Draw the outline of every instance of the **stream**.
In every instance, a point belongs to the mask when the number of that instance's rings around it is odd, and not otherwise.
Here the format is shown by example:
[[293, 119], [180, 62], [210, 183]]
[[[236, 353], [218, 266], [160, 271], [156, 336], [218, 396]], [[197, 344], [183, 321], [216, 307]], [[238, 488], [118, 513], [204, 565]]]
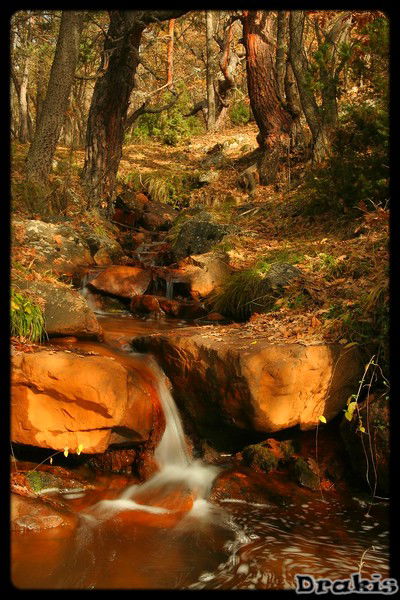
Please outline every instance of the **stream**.
[[[208, 465], [198, 459], [192, 459], [186, 445], [180, 416], [161, 370], [152, 358], [144, 356], [143, 360], [158, 382], [158, 391], [166, 421], [166, 429], [154, 454], [161, 470], [145, 483], [127, 483], [114, 498], [90, 491], [80, 497], [65, 498], [65, 502], [78, 516], [78, 526], [70, 533], [59, 527], [39, 532], [12, 532], [12, 580], [18, 588], [68, 589], [294, 589], [296, 574], [311, 574], [316, 578], [348, 578], [361, 570], [363, 578], [378, 572], [383, 578], [389, 576], [389, 543], [387, 505], [376, 500], [370, 505], [361, 497], [335, 492], [322, 496], [317, 492], [293, 493], [293, 487], [287, 487], [287, 502], [255, 502], [236, 497], [210, 500], [210, 491], [217, 477], [230, 468], [229, 461], [223, 466]], [[104, 342], [78, 341], [68, 343], [82, 350], [113, 354], [127, 361], [131, 353], [129, 341], [136, 336], [186, 324], [172, 320], [144, 321], [128, 315], [113, 316], [103, 315], [98, 318], [104, 330]], [[282, 479], [279, 491], [285, 495], [285, 483]], [[176, 498], [173, 511], [169, 501]]]

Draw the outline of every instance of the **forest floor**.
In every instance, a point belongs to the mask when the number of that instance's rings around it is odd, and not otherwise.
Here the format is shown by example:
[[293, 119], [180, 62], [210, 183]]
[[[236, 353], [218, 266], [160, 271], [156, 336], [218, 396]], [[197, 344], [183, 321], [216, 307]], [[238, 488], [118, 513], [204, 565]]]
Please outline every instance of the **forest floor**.
[[[354, 342], [368, 344], [378, 341], [373, 337], [379, 334], [379, 320], [388, 295], [388, 272], [389, 220], [388, 211], [380, 208], [372, 212], [360, 209], [358, 217], [335, 213], [315, 214], [304, 214], [299, 203], [299, 194], [304, 166], [293, 161], [292, 167], [284, 166], [280, 186], [257, 186], [252, 196], [240, 189], [237, 182], [239, 173], [244, 168], [240, 159], [257, 148], [255, 124], [234, 127], [221, 133], [197, 135], [178, 146], [172, 147], [152, 141], [125, 146], [119, 172], [119, 182], [125, 181], [131, 171], [167, 173], [190, 173], [201, 168], [207, 151], [217, 144], [230, 143], [224, 153], [227, 162], [222, 169], [215, 169], [219, 176], [207, 186], [191, 191], [190, 206], [202, 203], [217, 221], [234, 224], [240, 228], [240, 232], [227, 236], [219, 246], [228, 253], [231, 266], [237, 271], [259, 266], [272, 261], [291, 262], [304, 272], [306, 280], [302, 287], [294, 290], [276, 311], [264, 314], [253, 314], [249, 322], [242, 326], [244, 331], [260, 334], [271, 340], [284, 342], [301, 341], [312, 343], [323, 341], [339, 341], [343, 346]], [[76, 201], [67, 212], [72, 219], [82, 215], [79, 174], [83, 165], [84, 151], [59, 147], [55, 156], [56, 166], [52, 181], [68, 187]], [[13, 182], [23, 182], [22, 163], [27, 147], [15, 146], [14, 151]], [[15, 212], [24, 217], [24, 211], [20, 206]], [[293, 187], [297, 177], [299, 186]]]

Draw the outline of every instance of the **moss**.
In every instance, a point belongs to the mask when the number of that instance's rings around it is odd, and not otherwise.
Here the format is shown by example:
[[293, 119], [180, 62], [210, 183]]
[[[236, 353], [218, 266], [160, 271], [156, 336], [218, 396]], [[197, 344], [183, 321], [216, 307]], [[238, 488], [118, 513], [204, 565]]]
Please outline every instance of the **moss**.
[[248, 466], [253, 468], [255, 467], [264, 471], [267, 472], [271, 471], [277, 468], [278, 463], [278, 459], [276, 455], [270, 449], [265, 447], [260, 444], [256, 444], [245, 447], [242, 453], [245, 462]]
[[55, 478], [48, 474], [43, 472], [32, 470], [34, 471], [29, 471], [25, 474], [31, 487], [34, 492], [39, 493], [43, 489], [49, 487], [54, 487]]
[[320, 481], [319, 477], [312, 469], [309, 465], [307, 461], [302, 458], [297, 458], [294, 462], [291, 469], [294, 479], [301, 485], [310, 489], [315, 490], [319, 489], [320, 485]]

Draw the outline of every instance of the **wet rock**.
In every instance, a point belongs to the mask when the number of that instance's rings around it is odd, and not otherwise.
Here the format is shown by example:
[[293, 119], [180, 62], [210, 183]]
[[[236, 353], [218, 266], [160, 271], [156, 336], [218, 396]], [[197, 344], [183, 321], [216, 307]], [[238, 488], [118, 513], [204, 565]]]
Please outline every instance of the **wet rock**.
[[257, 470], [268, 472], [277, 468], [279, 461], [283, 461], [285, 458], [285, 454], [279, 446], [279, 442], [275, 440], [267, 440], [266, 442], [252, 445], [246, 447], [242, 450], [241, 454], [246, 465]]
[[64, 335], [75, 335], [78, 337], [93, 337], [98, 338], [102, 336], [102, 329], [93, 312], [89, 307], [86, 301], [79, 293], [68, 286], [61, 283], [53, 283], [41, 281], [27, 281], [23, 282], [18, 282], [18, 287], [22, 290], [28, 290], [36, 297], [43, 299], [43, 309], [46, 331], [49, 336]]
[[66, 528], [71, 532], [77, 527], [77, 518], [72, 512], [60, 509], [39, 499], [27, 498], [15, 494], [11, 494], [10, 516], [11, 524], [11, 529], [20, 532], [40, 532], [49, 529], [61, 527]]
[[54, 224], [36, 220], [22, 220], [13, 222], [13, 246], [21, 246], [32, 249], [32, 258], [35, 258], [35, 269], [44, 271], [50, 270], [56, 274], [71, 276], [83, 266], [93, 264], [93, 261], [88, 244], [82, 238], [73, 227], [67, 224]]
[[199, 432], [208, 437], [208, 431], [217, 431], [225, 424], [244, 429], [266, 432], [274, 432], [298, 425], [304, 430], [313, 428], [318, 424], [321, 413], [329, 421], [339, 413], [357, 384], [362, 368], [360, 357], [356, 348], [345, 349], [335, 344], [321, 344], [309, 346], [297, 343], [289, 344], [276, 344], [265, 341], [262, 337], [255, 339], [253, 334], [246, 339], [236, 327], [225, 327], [223, 333], [213, 326], [200, 328], [187, 328], [135, 339], [134, 344], [135, 350], [153, 352], [172, 383], [175, 400], [196, 426]]
[[71, 453], [76, 453], [80, 445], [83, 452], [89, 454], [104, 452], [111, 443], [129, 442], [142, 442], [148, 439], [157, 425], [158, 395], [153, 383], [145, 379], [139, 366], [130, 369], [109, 356], [82, 355], [68, 351], [40, 350], [34, 353], [14, 353], [12, 363], [12, 394], [11, 439], [15, 442], [62, 451], [66, 446]]
[[108, 294], [129, 298], [136, 294], [144, 294], [149, 286], [152, 277], [150, 272], [137, 267], [121, 266], [111, 266], [102, 271], [100, 274], [90, 281], [89, 285]]
[[311, 458], [305, 459], [298, 457], [291, 466], [291, 472], [294, 479], [301, 485], [312, 490], [318, 490], [320, 487], [320, 479], [318, 466], [316, 462]]
[[132, 473], [132, 466], [135, 462], [138, 453], [138, 449], [108, 449], [106, 452], [90, 457], [87, 462], [92, 469], [96, 471], [100, 471], [116, 473]]
[[389, 399], [387, 392], [378, 390], [359, 405], [359, 413], [365, 432], [361, 431], [357, 411], [355, 411], [350, 422], [344, 416], [340, 428], [340, 434], [343, 441], [352, 470], [360, 482], [368, 486], [367, 476], [373, 490], [377, 483], [377, 493], [387, 496], [390, 492], [390, 471], [389, 467], [390, 459], [390, 422]]
[[130, 309], [132, 313], [137, 314], [150, 314], [161, 315], [163, 311], [162, 310], [158, 298], [152, 295], [134, 295], [131, 300], [130, 305]]
[[287, 484], [279, 485], [279, 480], [271, 478], [271, 475], [268, 476], [243, 467], [239, 469], [233, 469], [224, 471], [214, 480], [209, 500], [213, 502], [238, 501], [248, 503], [286, 505], [290, 502], [290, 498], [293, 493], [293, 489]]
[[175, 258], [179, 260], [187, 256], [194, 255], [203, 254], [207, 252], [226, 235], [231, 231], [231, 226], [224, 224], [220, 224], [207, 220], [202, 220], [198, 217], [194, 217], [184, 221], [179, 227], [175, 234], [172, 244], [172, 248]]
[[45, 497], [49, 495], [53, 498], [55, 493], [61, 494], [70, 493], [76, 491], [80, 492], [94, 489], [95, 486], [82, 477], [60, 466], [43, 465], [36, 465], [19, 461], [17, 471], [13, 471], [10, 476], [11, 491], [16, 494], [28, 497], [37, 497], [38, 495]]

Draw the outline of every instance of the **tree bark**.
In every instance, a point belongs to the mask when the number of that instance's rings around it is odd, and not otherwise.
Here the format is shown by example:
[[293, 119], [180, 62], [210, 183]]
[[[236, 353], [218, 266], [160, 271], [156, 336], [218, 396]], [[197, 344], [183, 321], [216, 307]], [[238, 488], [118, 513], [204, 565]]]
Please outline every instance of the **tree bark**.
[[259, 129], [259, 143], [261, 150], [261, 157], [259, 163], [260, 182], [265, 185], [275, 182], [281, 160], [286, 157], [290, 142], [290, 131], [292, 123], [292, 118], [290, 114], [284, 107], [280, 99], [275, 67], [273, 20], [273, 13], [269, 11], [253, 11], [243, 10], [243, 37], [246, 50], [246, 63], [248, 90], [253, 114]]
[[290, 35], [289, 58], [296, 80], [301, 103], [313, 139], [313, 163], [321, 163], [330, 153], [332, 134], [337, 123], [337, 88], [339, 74], [344, 65], [343, 61], [339, 60], [339, 51], [340, 45], [347, 35], [351, 21], [351, 13], [347, 11], [337, 16], [330, 30], [325, 32], [320, 44], [325, 46], [325, 60], [320, 62], [320, 80], [322, 84], [321, 101], [319, 106], [307, 79], [309, 64], [304, 48], [304, 35], [305, 11], [291, 11], [289, 22]]
[[140, 58], [139, 48], [143, 31], [149, 23], [180, 17], [186, 10], [142, 11], [132, 11], [112, 10], [110, 14], [110, 23], [104, 46], [104, 53], [107, 58], [107, 67], [103, 75], [96, 80], [87, 124], [85, 158], [83, 177], [87, 193], [89, 208], [99, 207], [103, 201], [109, 212], [112, 202], [116, 178], [121, 157], [130, 96], [134, 86], [134, 79]]
[[45, 99], [43, 104], [35, 134], [26, 159], [26, 170], [29, 177], [42, 180], [47, 178], [50, 173], [55, 150], [60, 134], [67, 108], [79, 52], [79, 44], [83, 23], [84, 12], [78, 11], [63, 11], [61, 19], [60, 28]]
[[214, 81], [215, 69], [212, 45], [214, 29], [213, 28], [213, 15], [212, 11], [208, 10], [206, 12], [206, 54], [207, 58], [206, 69], [207, 104], [207, 130], [212, 131], [215, 127], [216, 114], [215, 95]]

